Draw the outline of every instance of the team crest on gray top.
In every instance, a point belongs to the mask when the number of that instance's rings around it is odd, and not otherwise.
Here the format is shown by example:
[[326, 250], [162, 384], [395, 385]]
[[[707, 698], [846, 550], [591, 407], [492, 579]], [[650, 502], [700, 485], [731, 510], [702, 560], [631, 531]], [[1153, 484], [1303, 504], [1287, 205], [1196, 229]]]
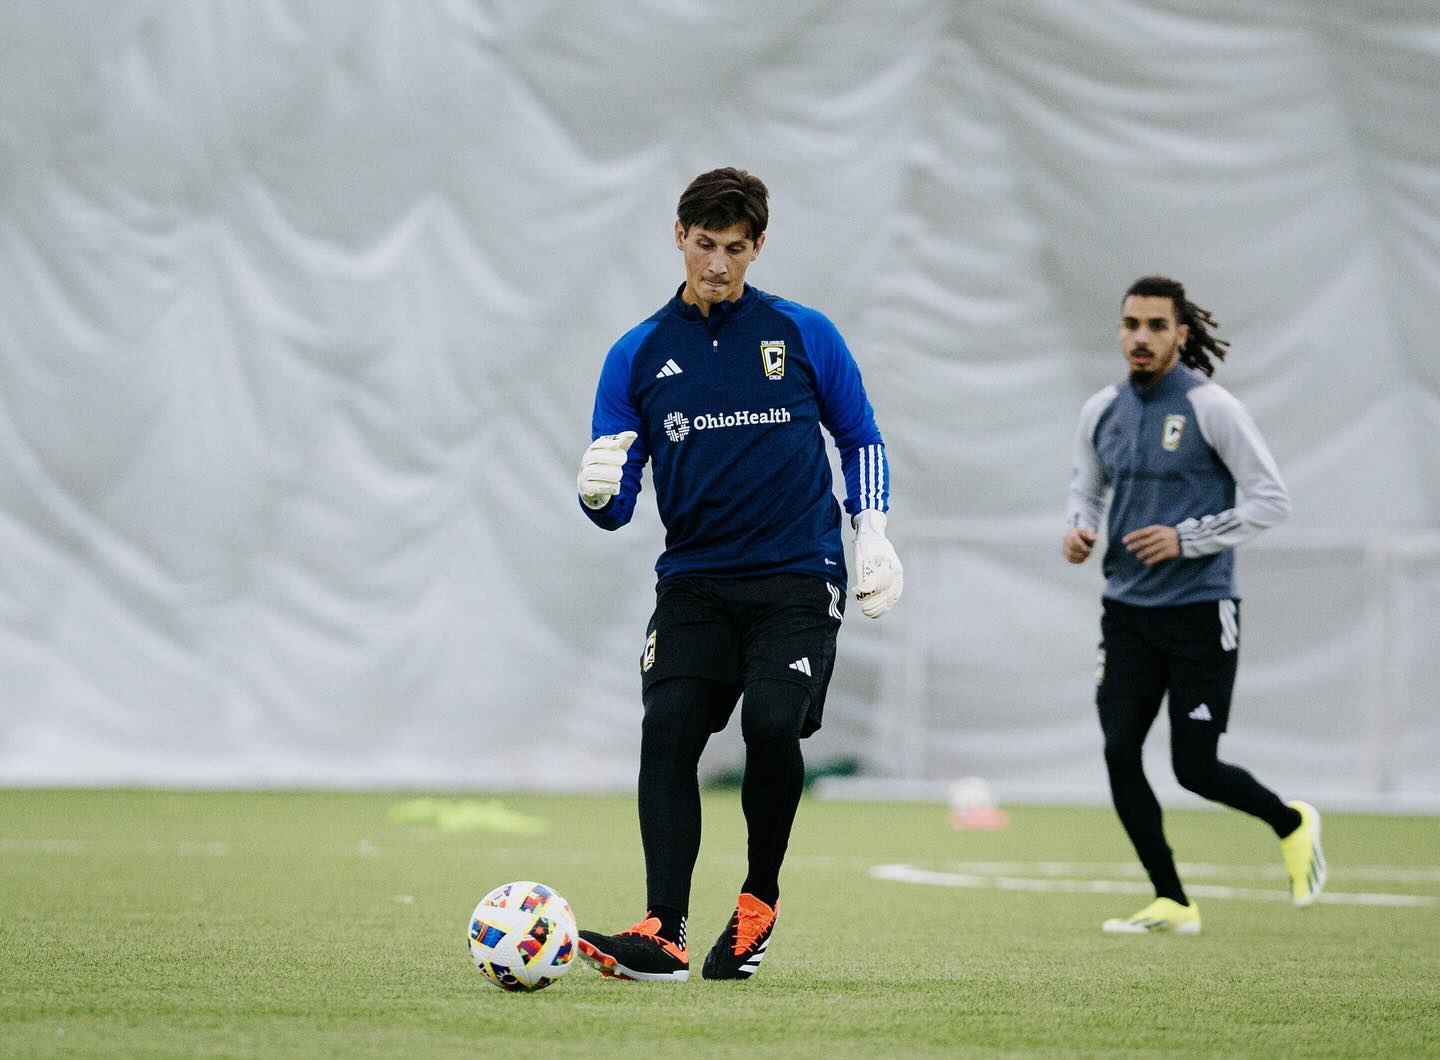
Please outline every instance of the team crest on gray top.
[[1177, 414], [1172, 414], [1165, 417], [1162, 428], [1162, 447], [1167, 451], [1178, 452], [1186, 423], [1186, 416]]

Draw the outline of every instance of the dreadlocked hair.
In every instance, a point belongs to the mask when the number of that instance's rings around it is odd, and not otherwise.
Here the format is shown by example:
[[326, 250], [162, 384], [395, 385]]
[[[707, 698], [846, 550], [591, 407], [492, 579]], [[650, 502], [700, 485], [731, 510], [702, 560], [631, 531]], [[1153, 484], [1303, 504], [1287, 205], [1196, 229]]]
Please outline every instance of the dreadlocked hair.
[[1211, 377], [1215, 366], [1211, 359], [1224, 360], [1230, 344], [1212, 334], [1211, 329], [1219, 326], [1211, 312], [1188, 300], [1182, 283], [1159, 275], [1143, 277], [1134, 282], [1124, 296], [1163, 297], [1170, 298], [1177, 314], [1177, 324], [1189, 326], [1188, 339], [1179, 354], [1180, 362]]

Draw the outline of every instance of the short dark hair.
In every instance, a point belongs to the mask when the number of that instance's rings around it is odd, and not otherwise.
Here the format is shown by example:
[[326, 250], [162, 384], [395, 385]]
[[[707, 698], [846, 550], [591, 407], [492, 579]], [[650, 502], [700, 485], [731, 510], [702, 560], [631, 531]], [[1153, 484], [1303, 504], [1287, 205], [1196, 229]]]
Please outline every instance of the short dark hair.
[[745, 224], [750, 240], [757, 240], [766, 229], [768, 222], [768, 189], [760, 178], [743, 170], [732, 167], [725, 167], [703, 173], [692, 180], [680, 197], [676, 215], [685, 231], [696, 225], [718, 231], [740, 224]]
[[1188, 300], [1183, 284], [1166, 276], [1152, 275], [1139, 278], [1128, 288], [1122, 301], [1131, 296], [1169, 298], [1174, 306], [1177, 324], [1189, 326], [1189, 333], [1185, 345], [1180, 352], [1180, 362], [1212, 376], [1215, 366], [1210, 359], [1212, 355], [1218, 360], [1224, 360], [1230, 344], [1211, 334], [1210, 328], [1218, 327], [1218, 323], [1209, 311]]

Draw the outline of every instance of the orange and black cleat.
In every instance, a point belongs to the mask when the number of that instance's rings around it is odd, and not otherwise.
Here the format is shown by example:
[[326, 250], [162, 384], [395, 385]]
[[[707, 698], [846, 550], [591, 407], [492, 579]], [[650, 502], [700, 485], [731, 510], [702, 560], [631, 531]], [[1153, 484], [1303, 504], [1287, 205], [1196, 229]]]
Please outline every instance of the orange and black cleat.
[[652, 915], [615, 936], [584, 930], [579, 931], [579, 947], [582, 957], [608, 978], [643, 981], [686, 981], [688, 977], [688, 953], [683, 939], [678, 943], [659, 936], [660, 920]]
[[774, 908], [749, 893], [740, 893], [736, 909], [725, 929], [709, 952], [702, 968], [702, 976], [706, 979], [747, 979], [754, 975], [766, 954], [778, 913], [778, 901]]

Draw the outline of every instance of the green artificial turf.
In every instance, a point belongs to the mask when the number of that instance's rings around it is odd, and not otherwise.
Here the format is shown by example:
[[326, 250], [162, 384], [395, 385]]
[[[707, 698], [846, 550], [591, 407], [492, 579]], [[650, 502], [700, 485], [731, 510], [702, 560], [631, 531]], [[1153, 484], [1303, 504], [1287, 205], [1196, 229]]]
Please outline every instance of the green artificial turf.
[[[761, 974], [747, 983], [702, 981], [697, 966], [728, 917], [745, 867], [743, 829], [734, 792], [710, 792], [690, 919], [693, 978], [683, 985], [608, 982], [582, 963], [548, 990], [521, 996], [492, 988], [469, 963], [465, 937], [471, 907], [497, 883], [536, 878], [562, 891], [584, 927], [619, 931], [643, 913], [643, 875], [633, 798], [563, 796], [99, 791], [0, 791], [0, 1058], [454, 1058], [586, 1055], [603, 1058], [1251, 1058], [1440, 1057], [1440, 820], [1326, 813], [1331, 897], [1371, 895], [1301, 910], [1261, 896], [1282, 893], [1277, 843], [1260, 824], [1228, 811], [1171, 811], [1168, 832], [1205, 921], [1198, 938], [1103, 936], [1099, 921], [1142, 907], [1149, 898], [1115, 818], [1107, 809], [1012, 807], [1003, 831], [956, 830], [940, 805], [804, 800], [785, 868], [781, 919]], [[930, 871], [955, 887], [875, 878], [881, 864]]]

